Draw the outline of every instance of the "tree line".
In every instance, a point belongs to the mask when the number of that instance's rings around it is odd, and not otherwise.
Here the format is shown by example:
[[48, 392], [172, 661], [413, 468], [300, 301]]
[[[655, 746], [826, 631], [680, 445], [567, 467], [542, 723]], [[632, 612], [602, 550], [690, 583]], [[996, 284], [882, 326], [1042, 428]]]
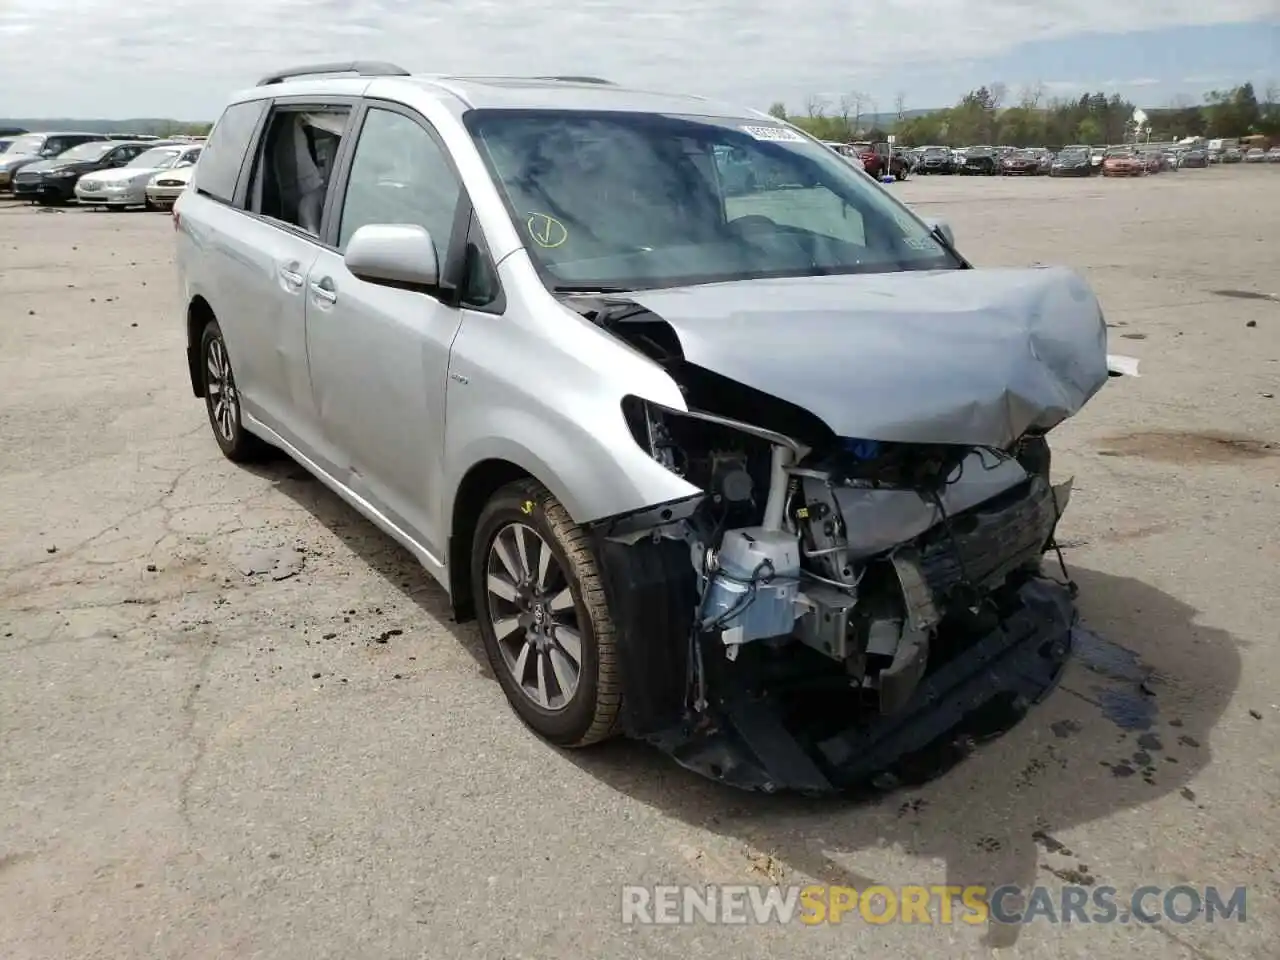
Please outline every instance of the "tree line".
[[821, 140], [848, 142], [856, 139], [883, 140], [891, 133], [906, 146], [933, 144], [959, 146], [983, 143], [1017, 146], [1062, 146], [1069, 143], [1112, 144], [1136, 140], [1167, 141], [1191, 136], [1240, 137], [1258, 133], [1280, 139], [1280, 86], [1272, 82], [1260, 98], [1250, 81], [1235, 87], [1205, 92], [1199, 105], [1183, 97], [1163, 108], [1144, 109], [1148, 119], [1142, 127], [1132, 123], [1136, 104], [1116, 93], [1084, 93], [1078, 98], [1047, 97], [1043, 85], [1028, 86], [1012, 99], [1005, 84], [995, 83], [969, 91], [952, 107], [928, 111], [906, 111], [903, 95], [897, 97], [893, 114], [877, 114], [868, 96], [854, 93], [832, 102], [812, 97], [798, 116], [790, 113], [784, 103], [774, 103], [769, 112], [796, 124]]

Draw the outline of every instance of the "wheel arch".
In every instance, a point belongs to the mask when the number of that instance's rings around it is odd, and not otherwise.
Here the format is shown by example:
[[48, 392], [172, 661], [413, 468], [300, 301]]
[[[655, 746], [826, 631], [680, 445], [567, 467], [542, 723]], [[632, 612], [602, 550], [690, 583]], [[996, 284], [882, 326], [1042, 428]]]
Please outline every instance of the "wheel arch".
[[541, 480], [524, 467], [509, 460], [494, 457], [477, 462], [464, 475], [454, 495], [451, 512], [448, 543], [448, 574], [450, 599], [455, 621], [464, 622], [475, 618], [471, 571], [471, 554], [477, 522], [485, 505], [497, 491], [508, 484], [527, 479]]
[[208, 302], [199, 294], [191, 299], [187, 309], [187, 351], [188, 371], [192, 390], [195, 397], [204, 398], [203, 378], [200, 371], [200, 345], [204, 330], [208, 324], [216, 321], [216, 316]]

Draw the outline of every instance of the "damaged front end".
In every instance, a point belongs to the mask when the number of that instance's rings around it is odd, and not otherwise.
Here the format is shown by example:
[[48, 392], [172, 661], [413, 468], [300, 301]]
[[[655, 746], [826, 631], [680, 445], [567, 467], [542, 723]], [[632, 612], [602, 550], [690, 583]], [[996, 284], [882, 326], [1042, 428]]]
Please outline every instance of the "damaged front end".
[[1018, 451], [919, 449], [847, 442], [820, 453], [718, 417], [665, 411], [638, 402], [633, 412], [655, 454], [708, 492], [704, 496], [604, 521], [594, 529], [620, 638], [628, 733], [652, 741], [689, 768], [742, 788], [820, 792], [852, 787], [964, 725], [997, 701], [1017, 713], [1050, 691], [1067, 657], [1074, 610], [1070, 589], [1039, 574], [1039, 563], [1070, 494], [1070, 483], [1054, 488], [1040, 471], [1043, 441], [1023, 445]]
[[1068, 656], [1075, 613], [1073, 585], [1042, 574], [1040, 564], [1071, 494], [1071, 483], [1051, 486], [1045, 432], [1031, 427], [1005, 444], [909, 442], [843, 437], [802, 408], [687, 361], [674, 330], [638, 304], [613, 302], [583, 309], [671, 371], [688, 400], [688, 410], [672, 410], [629, 396], [623, 412], [638, 445], [704, 493], [592, 524], [619, 638], [627, 733], [658, 745], [689, 769], [741, 788], [821, 793], [857, 787], [938, 743], [1002, 730], [1055, 687]]

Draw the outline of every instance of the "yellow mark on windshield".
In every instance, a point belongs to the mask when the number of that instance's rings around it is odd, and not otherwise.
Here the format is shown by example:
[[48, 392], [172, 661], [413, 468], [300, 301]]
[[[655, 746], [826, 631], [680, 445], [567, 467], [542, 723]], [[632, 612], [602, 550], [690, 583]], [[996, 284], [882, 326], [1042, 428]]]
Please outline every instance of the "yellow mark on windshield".
[[568, 232], [563, 223], [547, 214], [532, 213], [527, 220], [527, 227], [532, 238], [539, 246], [550, 249], [558, 247], [568, 240]]

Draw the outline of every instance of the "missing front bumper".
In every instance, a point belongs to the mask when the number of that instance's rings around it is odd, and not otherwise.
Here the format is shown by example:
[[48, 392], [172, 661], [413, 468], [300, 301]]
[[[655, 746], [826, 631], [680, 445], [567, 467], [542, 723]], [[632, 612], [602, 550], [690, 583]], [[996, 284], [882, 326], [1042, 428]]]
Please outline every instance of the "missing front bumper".
[[[844, 728], [816, 738], [795, 727], [793, 708], [772, 697], [733, 692], [716, 700], [698, 727], [677, 726], [648, 734], [646, 738], [688, 769], [735, 787], [768, 792], [787, 790], [819, 795], [863, 787], [879, 774], [890, 773], [933, 748], [1003, 731], [1055, 688], [1069, 656], [1072, 629], [1077, 617], [1071, 591], [1057, 582], [1037, 577], [1022, 583], [995, 627], [923, 678], [904, 708], [888, 718], [861, 716]], [[994, 716], [1005, 718], [1002, 727], [991, 729]]]

